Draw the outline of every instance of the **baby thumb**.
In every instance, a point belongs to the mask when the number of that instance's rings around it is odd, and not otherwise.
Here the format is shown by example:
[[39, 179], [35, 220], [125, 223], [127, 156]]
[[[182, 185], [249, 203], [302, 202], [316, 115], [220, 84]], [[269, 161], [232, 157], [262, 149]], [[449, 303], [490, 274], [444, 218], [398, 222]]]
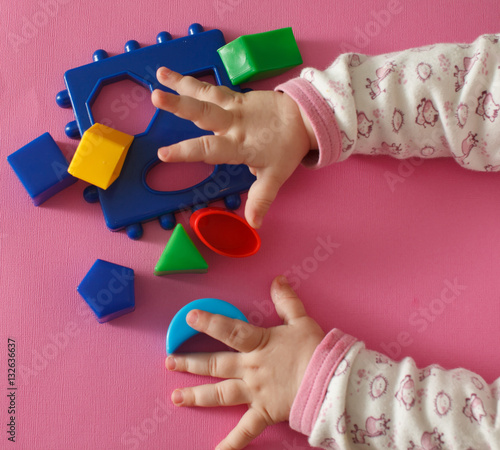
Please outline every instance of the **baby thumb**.
[[284, 322], [286, 324], [295, 319], [302, 317], [307, 316], [303, 303], [299, 298], [288, 282], [285, 276], [281, 275], [274, 279], [271, 288], [271, 296], [277, 312], [279, 316]]
[[245, 208], [245, 216], [249, 224], [255, 229], [257, 229], [261, 227], [264, 217], [277, 195], [278, 191], [283, 183], [277, 178], [273, 176], [264, 176], [260, 177], [258, 176], [257, 180], [253, 183], [248, 193], [248, 197]]

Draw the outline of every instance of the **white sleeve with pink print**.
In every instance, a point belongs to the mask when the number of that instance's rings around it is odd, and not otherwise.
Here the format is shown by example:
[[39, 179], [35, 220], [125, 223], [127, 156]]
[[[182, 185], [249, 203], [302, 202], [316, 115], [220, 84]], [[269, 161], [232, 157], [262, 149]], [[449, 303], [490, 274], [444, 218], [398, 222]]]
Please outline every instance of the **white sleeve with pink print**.
[[342, 149], [339, 160], [345, 160], [351, 153], [374, 154], [386, 154], [399, 158], [417, 157], [430, 158], [452, 155], [460, 165], [470, 169], [484, 171], [500, 171], [500, 35], [482, 35], [471, 44], [440, 44], [377, 56], [367, 56], [353, 53], [341, 55], [325, 72], [310, 68], [303, 70], [301, 76], [315, 87], [333, 110], [340, 132]]
[[357, 342], [350, 349], [337, 367], [328, 388], [310, 435], [309, 442], [313, 446], [334, 450], [347, 449], [442, 450], [446, 449], [467, 450], [500, 449], [500, 414], [497, 418], [500, 396], [500, 379], [490, 386], [479, 376], [464, 369], [445, 370], [435, 365], [419, 370], [412, 359], [406, 358], [397, 363], [377, 352], [366, 350], [361, 342]]

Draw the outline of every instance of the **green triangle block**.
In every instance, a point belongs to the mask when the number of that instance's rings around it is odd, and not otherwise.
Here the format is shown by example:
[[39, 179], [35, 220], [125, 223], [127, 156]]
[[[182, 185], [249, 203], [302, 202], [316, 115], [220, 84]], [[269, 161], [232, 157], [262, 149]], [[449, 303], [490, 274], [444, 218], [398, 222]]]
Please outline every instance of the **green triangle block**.
[[208, 269], [208, 265], [185, 230], [182, 224], [177, 224], [160, 258], [155, 267], [154, 271], [155, 275], [159, 275], [181, 273], [205, 273]]

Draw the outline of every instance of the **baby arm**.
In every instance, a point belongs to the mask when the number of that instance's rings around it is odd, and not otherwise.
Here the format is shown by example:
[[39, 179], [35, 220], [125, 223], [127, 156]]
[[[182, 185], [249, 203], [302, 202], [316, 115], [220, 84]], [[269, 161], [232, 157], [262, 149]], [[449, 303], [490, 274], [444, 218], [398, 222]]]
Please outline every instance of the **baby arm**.
[[248, 409], [234, 429], [219, 443], [217, 450], [243, 449], [269, 425], [288, 420], [292, 428], [308, 436], [312, 446], [336, 450], [369, 446], [374, 449], [401, 448], [415, 449], [474, 448], [494, 448], [500, 441], [500, 423], [497, 417], [500, 405], [500, 378], [490, 386], [478, 375], [464, 369], [446, 370], [436, 365], [419, 370], [410, 357], [396, 363], [381, 353], [364, 349], [363, 343], [337, 329], [330, 331], [326, 336], [316, 322], [306, 315], [305, 308], [283, 276], [272, 281], [271, 296], [283, 325], [267, 329], [202, 311], [193, 311], [186, 317], [190, 326], [225, 343], [238, 352], [228, 352], [170, 355], [166, 360], [167, 370], [224, 378], [222, 382], [174, 390], [171, 400], [178, 406], [195, 406], [208, 407], [247, 404]]
[[265, 329], [240, 321], [202, 311], [193, 311], [188, 314], [187, 321], [190, 326], [223, 342], [239, 352], [228, 352], [192, 354], [177, 354], [167, 357], [166, 366], [168, 370], [225, 378], [222, 382], [175, 390], [172, 394], [172, 401], [179, 406], [203, 406], [208, 407], [247, 404], [248, 410], [237, 425], [219, 445], [216, 449], [223, 450], [243, 449], [269, 425], [288, 420], [291, 407], [309, 361], [316, 348], [324, 337], [324, 333], [316, 322], [307, 316], [303, 305], [284, 277], [277, 277], [273, 282], [271, 289], [271, 296], [278, 314], [285, 324], [276, 327]]
[[158, 80], [164, 85], [178, 92], [178, 96], [159, 90], [153, 91], [152, 100], [155, 106], [192, 121], [202, 129], [213, 131], [214, 135], [184, 141], [158, 150], [159, 159], [166, 162], [203, 161], [213, 164], [224, 163], [247, 164], [258, 180], [250, 187], [244, 215], [252, 227], [258, 228], [281, 186], [301, 162], [310, 167], [319, 167], [347, 159], [352, 153], [389, 155], [399, 158], [418, 157], [422, 158], [453, 157], [462, 166], [473, 170], [500, 171], [500, 126], [500, 39], [499, 35], [483, 35], [471, 44], [440, 44], [377, 56], [354, 54], [341, 54], [325, 72], [310, 68], [302, 70], [301, 77], [278, 86], [275, 91], [253, 91], [245, 94], [237, 93], [225, 87], [216, 86], [160, 68], [157, 73]]
[[411, 358], [396, 362], [377, 352], [366, 350], [362, 342], [355, 342], [345, 351], [345, 342], [349, 342], [349, 337], [338, 330], [334, 330], [325, 337], [312, 358], [291, 411], [290, 424], [294, 429], [310, 436], [309, 441], [311, 445], [329, 449], [362, 448], [368, 445], [373, 449], [441, 449], [450, 448], [471, 449], [496, 448], [500, 440], [500, 424], [497, 417], [500, 404], [500, 378], [490, 386], [479, 376], [464, 369], [446, 370], [436, 365], [419, 370]]
[[319, 102], [310, 100], [320, 95], [332, 110], [338, 130], [317, 126], [323, 133], [317, 135], [320, 153], [316, 167], [344, 160], [352, 154], [384, 154], [399, 158], [417, 157], [428, 158], [451, 156], [462, 166], [473, 170], [488, 171], [500, 171], [500, 130], [499, 126], [500, 98], [500, 35], [483, 35], [471, 44], [440, 44], [376, 56], [357, 54], [345, 54], [336, 59], [328, 69], [321, 71], [311, 68], [303, 69], [300, 79], [292, 80], [278, 87], [295, 99], [305, 112], [312, 124], [322, 124], [327, 114], [316, 106]]
[[203, 161], [210, 164], [246, 164], [257, 178], [249, 190], [245, 211], [246, 219], [252, 227], [259, 228], [265, 214], [281, 186], [293, 172], [311, 148], [316, 148], [315, 135], [307, 119], [303, 119], [301, 109], [289, 96], [281, 92], [265, 91], [254, 91], [244, 94], [233, 91], [226, 87], [214, 86], [191, 77], [181, 75], [166, 68], [160, 68], [157, 73], [158, 80], [165, 86], [176, 91], [181, 95], [176, 95], [160, 90], [155, 90], [152, 95], [153, 104], [157, 107], [192, 121], [200, 128], [214, 132], [214, 134], [184, 141], [159, 149], [158, 156], [164, 162], [186, 162]]

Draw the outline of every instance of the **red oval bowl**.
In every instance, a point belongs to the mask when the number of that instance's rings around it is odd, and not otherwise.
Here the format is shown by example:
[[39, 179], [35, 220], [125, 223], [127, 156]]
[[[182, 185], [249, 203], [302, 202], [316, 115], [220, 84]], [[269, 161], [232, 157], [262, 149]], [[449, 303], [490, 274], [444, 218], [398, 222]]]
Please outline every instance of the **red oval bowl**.
[[213, 207], [209, 208], [203, 208], [196, 211], [190, 216], [190, 225], [201, 241], [209, 248], [220, 255], [232, 257], [245, 257], [253, 255], [259, 250], [261, 243], [260, 237], [257, 233], [244, 219], [233, 213], [222, 208]]

